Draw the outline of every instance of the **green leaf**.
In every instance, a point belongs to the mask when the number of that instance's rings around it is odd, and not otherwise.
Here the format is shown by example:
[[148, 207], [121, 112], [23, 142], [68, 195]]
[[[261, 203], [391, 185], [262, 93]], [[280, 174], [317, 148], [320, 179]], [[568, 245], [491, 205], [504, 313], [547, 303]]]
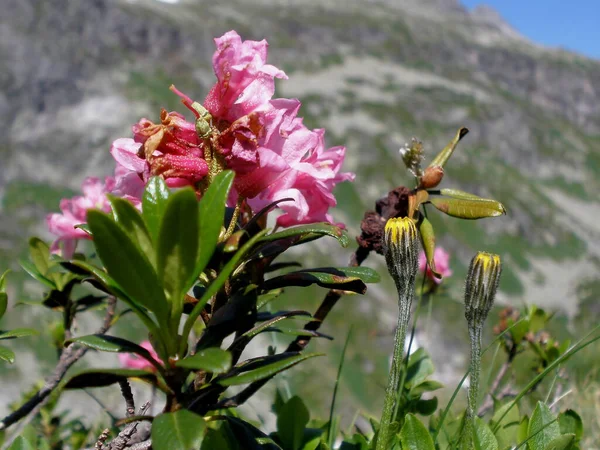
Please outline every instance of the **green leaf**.
[[151, 177], [146, 187], [142, 199], [142, 204], [143, 218], [153, 242], [157, 243], [161, 220], [163, 216], [170, 193], [165, 181], [160, 177]]
[[450, 216], [459, 218], [472, 220], [490, 217], [495, 217], [506, 214], [506, 209], [501, 203], [494, 200], [483, 200], [461, 199], [457, 199], [442, 197], [430, 197], [429, 201], [438, 210]]
[[474, 417], [473, 441], [474, 441], [476, 450], [498, 450], [499, 446], [496, 438], [487, 424], [478, 417]]
[[296, 310], [290, 311], [281, 312], [275, 315], [275, 316], [256, 326], [244, 333], [231, 344], [234, 346], [238, 340], [244, 340], [245, 337], [248, 340], [266, 329], [283, 320], [293, 317], [300, 316], [304, 316], [311, 317], [311, 314], [306, 311], [300, 310]]
[[223, 225], [227, 199], [235, 175], [233, 171], [225, 171], [218, 174], [213, 180], [200, 202], [198, 214], [199, 232], [199, 242], [200, 250], [196, 264], [196, 274], [202, 273], [210, 260], [216, 247]]
[[0, 360], [6, 361], [7, 362], [11, 364], [14, 363], [15, 357], [15, 355], [13, 351], [5, 347], [1, 346], [0, 347]]
[[157, 273], [172, 305], [171, 318], [172, 322], [172, 328], [177, 329], [183, 309], [183, 296], [192, 285], [197, 274], [195, 271], [198, 248], [198, 203], [193, 189], [186, 188], [172, 194], [169, 200], [161, 223], [157, 248]]
[[32, 237], [29, 241], [29, 251], [31, 259], [34, 265], [41, 275], [46, 276], [49, 270], [55, 263], [50, 260], [50, 254], [48, 245], [37, 237]]
[[[243, 446], [240, 445], [239, 450], [281, 450], [281, 448], [277, 445], [266, 435], [261, 431], [249, 423], [235, 417], [227, 416], [223, 418], [227, 421], [227, 425], [232, 433], [234, 440], [239, 444], [243, 443]], [[210, 450], [214, 449], [206, 449]]]
[[419, 398], [423, 394], [427, 392], [431, 392], [443, 388], [444, 386], [443, 384], [437, 381], [431, 380], [427, 380], [411, 388], [409, 394], [411, 398]]
[[435, 450], [433, 440], [427, 429], [420, 421], [417, 417], [412, 414], [407, 414], [405, 417], [405, 421], [400, 432], [400, 442], [401, 440], [403, 450]]
[[71, 270], [76, 270], [81, 274], [86, 274], [93, 277], [94, 286], [116, 296], [128, 304], [143, 322], [152, 334], [160, 335], [159, 330], [155, 323], [147, 313], [143, 306], [139, 304], [128, 296], [112, 278], [103, 270], [83, 261], [72, 260], [61, 264]]
[[416, 402], [415, 407], [416, 412], [424, 416], [428, 416], [433, 414], [436, 412], [438, 405], [438, 397], [434, 397], [430, 399], [420, 399]]
[[10, 450], [35, 450], [28, 440], [21, 436], [18, 436], [13, 442], [9, 448], [7, 449]]
[[576, 438], [575, 434], [564, 434], [552, 440], [543, 450], [566, 450], [571, 449], [572, 444], [575, 442]]
[[150, 352], [144, 348], [128, 340], [113, 336], [97, 334], [83, 336], [72, 338], [65, 342], [65, 346], [69, 345], [73, 343], [77, 343], [96, 350], [101, 351], [117, 353], [133, 353], [139, 355], [154, 365], [157, 369], [162, 370], [163, 368], [161, 364], [153, 358]]
[[297, 396], [292, 396], [281, 408], [277, 416], [277, 425], [278, 435], [285, 450], [299, 450], [303, 442], [305, 428], [310, 418], [308, 410], [301, 398]]
[[6, 275], [11, 271], [7, 269], [0, 277], [0, 318], [2, 318], [7, 310], [8, 302], [8, 296], [6, 293]]
[[188, 369], [197, 370], [202, 370], [216, 374], [226, 373], [231, 367], [232, 361], [232, 356], [230, 352], [215, 347], [211, 347], [200, 351], [194, 355], [185, 358], [177, 362], [176, 366]]
[[36, 267], [32, 263], [28, 261], [20, 261], [21, 267], [32, 277], [41, 283], [52, 289], [56, 289], [56, 284], [52, 281], [40, 273]]
[[34, 335], [38, 335], [39, 333], [37, 330], [28, 328], [18, 328], [0, 334], [0, 340], [17, 338]]
[[140, 379], [154, 385], [158, 385], [158, 379], [156, 374], [145, 370], [123, 369], [87, 369], [76, 374], [66, 381], [63, 381], [61, 384], [64, 389], [78, 389], [109, 386], [123, 380], [131, 378]]
[[466, 127], [461, 127], [457, 132], [453, 138], [446, 146], [432, 161], [428, 167], [437, 166], [444, 167], [444, 166], [454, 151], [458, 143], [469, 131]]
[[560, 435], [560, 428], [556, 418], [547, 405], [539, 401], [533, 412], [528, 427], [528, 436], [532, 438], [528, 442], [529, 448], [532, 450], [545, 450], [549, 443]]
[[185, 346], [191, 330], [195, 322], [211, 297], [217, 293], [221, 289], [232, 273], [238, 266], [241, 260], [255, 244], [257, 240], [261, 238], [267, 231], [264, 230], [253, 237], [234, 255], [220, 272], [216, 279], [207, 287], [204, 293], [189, 315], [185, 323], [182, 335], [181, 344], [179, 353], [183, 355]]
[[265, 293], [258, 296], [257, 303], [257, 310], [259, 310], [275, 299], [280, 296], [283, 291], [283, 289], [276, 289]]
[[423, 348], [419, 348], [409, 356], [408, 367], [405, 383], [405, 387], [410, 388], [419, 385], [425, 381], [428, 377], [434, 373], [435, 369], [432, 361], [428, 353]]
[[147, 308], [155, 314], [160, 324], [166, 327], [170, 313], [169, 306], [162, 287], [150, 262], [127, 236], [121, 227], [105, 214], [95, 210], [90, 210], [87, 215], [88, 223], [94, 235], [94, 242], [99, 256], [106, 268], [108, 273], [118, 284], [125, 293], [139, 304]]
[[342, 247], [347, 247], [350, 241], [347, 233], [344, 229], [332, 224], [323, 222], [298, 226], [281, 231], [269, 234], [263, 237], [259, 242], [271, 242], [283, 239], [287, 239], [293, 237], [299, 237], [301, 242], [306, 242], [307, 238], [311, 240], [324, 236], [330, 236], [336, 238]]
[[577, 440], [581, 439], [583, 432], [583, 423], [581, 417], [574, 411], [570, 409], [560, 413], [558, 418], [560, 430], [561, 434], [575, 434]]
[[510, 445], [519, 440], [517, 435], [521, 419], [518, 407], [513, 408], [504, 416], [505, 412], [511, 407], [509, 402], [496, 409], [490, 422], [491, 427], [495, 427], [500, 419], [502, 418], [498, 428], [495, 433], [498, 443], [500, 448], [505, 448]]
[[314, 284], [328, 288], [345, 290], [364, 294], [366, 290], [365, 282], [370, 283], [379, 281], [379, 275], [375, 270], [365, 267], [345, 267], [343, 268], [319, 268], [290, 272], [273, 278], [268, 280], [263, 284], [263, 289], [268, 290], [291, 286], [308, 286]]
[[250, 359], [233, 368], [230, 373], [216, 379], [215, 382], [223, 386], [246, 384], [270, 377], [291, 367], [307, 359], [324, 355], [321, 353], [312, 353], [302, 354], [298, 352], [289, 352], [275, 355]]
[[167, 413], [161, 414], [154, 419], [151, 432], [152, 446], [153, 450], [195, 450], [199, 448], [202, 443], [206, 426], [204, 420], [201, 416], [184, 409], [171, 413]]
[[115, 220], [124, 230], [134, 243], [136, 243], [149, 260], [150, 262], [154, 262], [155, 257], [153, 245], [148, 231], [140, 213], [130, 202], [124, 199], [108, 195], [112, 208], [113, 216]]

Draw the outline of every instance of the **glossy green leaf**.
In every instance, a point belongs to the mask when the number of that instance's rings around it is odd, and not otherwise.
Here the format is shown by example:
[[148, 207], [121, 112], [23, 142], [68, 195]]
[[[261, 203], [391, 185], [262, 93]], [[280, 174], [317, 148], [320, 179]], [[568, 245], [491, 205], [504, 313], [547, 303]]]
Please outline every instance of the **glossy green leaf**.
[[263, 230], [249, 240], [229, 261], [223, 268], [215, 280], [208, 286], [188, 317], [185, 323], [181, 341], [180, 354], [183, 354], [185, 345], [190, 332], [195, 322], [211, 297], [217, 293], [223, 286], [233, 272], [238, 266], [241, 260], [264, 234], [267, 230]]
[[277, 415], [277, 432], [280, 440], [286, 450], [299, 450], [303, 442], [305, 428], [310, 418], [308, 409], [300, 397], [294, 395], [282, 406]]
[[46, 276], [49, 270], [55, 263], [50, 260], [50, 254], [48, 245], [40, 239], [36, 237], [32, 237], [29, 241], [29, 251], [31, 259], [34, 265], [41, 275]]
[[169, 200], [161, 223], [157, 247], [157, 273], [172, 305], [171, 319], [172, 323], [172, 329], [177, 329], [183, 309], [183, 297], [192, 285], [197, 274], [195, 271], [198, 248], [198, 204], [195, 193], [192, 189], [186, 188], [172, 194]]
[[405, 421], [400, 432], [400, 442], [401, 440], [403, 450], [435, 450], [433, 440], [427, 429], [415, 415], [411, 414], [407, 414], [405, 417]]
[[[527, 415], [525, 415], [522, 419], [518, 425], [517, 434], [516, 432], [517, 437], [516, 441], [519, 442], [524, 442], [527, 438], [528, 431], [529, 419]], [[497, 438], [499, 433], [499, 429], [496, 433]]]
[[270, 377], [291, 367], [307, 359], [324, 355], [321, 353], [309, 353], [305, 354], [296, 352], [291, 352], [271, 356], [256, 358], [248, 360], [237, 366], [228, 374], [219, 378], [214, 381], [223, 386], [246, 384]]
[[33, 263], [26, 261], [20, 261], [21, 266], [28, 274], [39, 282], [43, 284], [52, 289], [56, 288], [56, 284], [51, 280], [40, 273]]
[[[467, 200], [475, 200], [492, 202], [496, 201], [490, 199], [484, 198], [471, 193], [456, 189], [449, 189], [447, 188], [439, 190], [440, 195], [456, 199]], [[438, 193], [438, 191], [429, 191], [433, 194]]]
[[18, 436], [13, 442], [9, 448], [7, 449], [10, 450], [35, 450], [33, 446], [31, 445], [29, 441], [22, 436]]
[[157, 243], [161, 220], [163, 216], [170, 193], [165, 181], [160, 177], [152, 177], [146, 186], [142, 199], [142, 204], [143, 218], [153, 242]]
[[424, 416], [428, 416], [434, 414], [437, 410], [438, 404], [439, 402], [437, 397], [434, 397], [430, 399], [421, 399], [416, 402], [415, 407], [416, 412]]
[[564, 434], [552, 440], [543, 450], [572, 450], [572, 445], [576, 439], [575, 434]]
[[202, 370], [216, 374], [226, 373], [231, 368], [232, 360], [232, 356], [230, 352], [214, 347], [198, 351], [194, 356], [189, 356], [177, 362], [176, 366], [188, 369], [197, 370]]
[[81, 274], [87, 274], [93, 278], [96, 287], [114, 295], [128, 304], [153, 334], [158, 335], [156, 323], [153, 320], [147, 313], [143, 306], [139, 304], [128, 296], [112, 278], [103, 270], [83, 261], [72, 260], [62, 265], [72, 270], [76, 270]]
[[[306, 311], [298, 310], [290, 311], [281, 312], [277, 314], [273, 317], [265, 321], [249, 330], [243, 334], [237, 339], [246, 338], [251, 338], [268, 328], [283, 320], [293, 317], [300, 316], [306, 316], [310, 318], [311, 314]], [[234, 342], [232, 345], [235, 345], [235, 340]]]
[[[231, 432], [237, 450], [282, 450], [279, 446], [275, 444], [271, 438], [249, 423], [241, 419], [230, 416], [224, 416], [224, 418], [227, 422], [227, 426]], [[243, 442], [243, 447], [238, 445]], [[214, 449], [206, 449], [210, 450]]]
[[6, 275], [11, 271], [7, 270], [0, 277], [0, 319], [4, 316], [8, 306], [8, 296], [6, 292]]
[[139, 304], [147, 308], [155, 314], [160, 324], [166, 326], [170, 315], [169, 306], [162, 287], [154, 270], [148, 259], [128, 237], [122, 228], [107, 215], [95, 210], [90, 210], [87, 215], [88, 223], [94, 235], [94, 242], [99, 256], [112, 279], [116, 281], [120, 287], [125, 293]]
[[533, 412], [528, 427], [528, 436], [532, 438], [527, 442], [531, 450], [545, 450], [550, 443], [552, 441], [560, 435], [560, 428], [555, 416], [546, 404], [539, 401]]
[[473, 437], [473, 441], [475, 445], [475, 450], [498, 450], [499, 448], [497, 440], [490, 428], [486, 423], [476, 416], [474, 419]]
[[299, 237], [301, 238], [307, 236], [314, 238], [325, 236], [330, 236], [336, 238], [344, 248], [348, 246], [350, 240], [346, 231], [338, 226], [328, 223], [316, 223], [312, 224], [302, 225], [266, 235], [261, 240], [261, 242], [270, 242], [293, 237]]
[[162, 370], [161, 364], [153, 358], [149, 351], [133, 342], [113, 336], [97, 334], [95, 334], [71, 338], [65, 342], [65, 346], [75, 343], [77, 343], [96, 350], [101, 351], [117, 353], [133, 353], [139, 355], [148, 361], [160, 370]]
[[13, 351], [6, 347], [0, 346], [0, 360], [2, 360], [11, 364], [14, 363], [15, 357], [15, 355]]
[[324, 287], [356, 292], [363, 294], [367, 291], [365, 283], [379, 282], [379, 274], [374, 270], [367, 267], [345, 267], [343, 268], [318, 268], [291, 272], [273, 278], [268, 280], [263, 284], [263, 289], [268, 290], [291, 286], [308, 286], [314, 284]]
[[466, 200], [441, 197], [430, 197], [429, 202], [436, 207], [440, 211], [450, 216], [465, 219], [472, 220], [491, 217], [496, 217], [507, 213], [504, 207], [500, 202], [489, 200]]
[[583, 432], [583, 422], [580, 416], [574, 411], [570, 409], [560, 413], [558, 418], [560, 430], [561, 434], [574, 434], [578, 440], [582, 438]]
[[139, 211], [127, 200], [109, 195], [108, 197], [112, 206], [112, 212], [116, 222], [122, 227], [129, 237], [142, 251], [152, 264], [155, 258], [154, 250], [150, 235]]
[[438, 278], [441, 278], [441, 275], [437, 271], [435, 265], [434, 255], [435, 251], [435, 236], [432, 224], [426, 217], [422, 217], [418, 225], [419, 229], [419, 234], [421, 241], [428, 265], [433, 274]]
[[453, 139], [449, 142], [446, 146], [432, 161], [429, 166], [438, 166], [443, 167], [451, 156], [455, 149], [458, 143], [469, 131], [466, 127], [461, 127], [457, 132]]
[[17, 328], [0, 334], [0, 340], [18, 338], [27, 336], [38, 335], [39, 331], [29, 328]]
[[199, 448], [202, 443], [206, 426], [203, 417], [184, 409], [171, 413], [164, 413], [159, 415], [154, 419], [151, 432], [152, 446], [153, 450], [195, 450]]
[[235, 175], [233, 171], [223, 171], [216, 176], [200, 201], [198, 213], [199, 233], [199, 242], [200, 250], [196, 264], [196, 274], [202, 273], [210, 260], [216, 247], [223, 225], [227, 200]]
[[257, 309], [259, 310], [280, 296], [283, 291], [283, 289], [275, 289], [258, 296], [257, 303]]
[[157, 385], [158, 379], [156, 374], [146, 370], [124, 369], [88, 369], [79, 372], [65, 381], [61, 382], [61, 386], [65, 389], [78, 389], [109, 386], [125, 379], [133, 378], [140, 379], [151, 384]]

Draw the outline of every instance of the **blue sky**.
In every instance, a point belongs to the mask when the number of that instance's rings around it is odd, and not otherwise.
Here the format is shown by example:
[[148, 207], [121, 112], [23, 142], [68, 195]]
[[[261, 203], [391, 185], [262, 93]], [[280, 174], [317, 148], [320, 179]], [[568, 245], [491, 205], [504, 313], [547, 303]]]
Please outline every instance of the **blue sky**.
[[600, 0], [483, 0], [462, 0], [463, 4], [470, 8], [480, 4], [486, 4], [497, 10], [507, 22], [522, 34], [532, 40], [541, 44], [569, 49], [600, 60]]

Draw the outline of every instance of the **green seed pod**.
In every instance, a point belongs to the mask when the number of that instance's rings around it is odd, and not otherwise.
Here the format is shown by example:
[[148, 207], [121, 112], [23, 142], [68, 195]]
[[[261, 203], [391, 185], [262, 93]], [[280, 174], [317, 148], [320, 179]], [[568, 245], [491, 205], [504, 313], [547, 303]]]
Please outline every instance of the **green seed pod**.
[[482, 252], [478, 252], [471, 262], [466, 280], [465, 293], [465, 316], [470, 326], [482, 326], [493, 304], [500, 278], [502, 267], [499, 255]]

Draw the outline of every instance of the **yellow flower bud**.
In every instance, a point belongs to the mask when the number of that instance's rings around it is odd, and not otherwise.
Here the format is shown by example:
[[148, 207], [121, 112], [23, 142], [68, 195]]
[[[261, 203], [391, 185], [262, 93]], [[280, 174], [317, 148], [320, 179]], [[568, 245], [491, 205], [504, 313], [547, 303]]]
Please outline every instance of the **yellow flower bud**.
[[499, 255], [482, 252], [478, 252], [474, 257], [471, 262], [466, 280], [465, 293], [465, 316], [470, 326], [482, 326], [493, 304], [500, 278], [502, 267], [501, 261]]
[[393, 218], [388, 220], [385, 226], [384, 235], [384, 248], [387, 266], [390, 273], [396, 284], [398, 289], [406, 290], [413, 287], [418, 267], [418, 231], [414, 220], [406, 217], [402, 218]]

